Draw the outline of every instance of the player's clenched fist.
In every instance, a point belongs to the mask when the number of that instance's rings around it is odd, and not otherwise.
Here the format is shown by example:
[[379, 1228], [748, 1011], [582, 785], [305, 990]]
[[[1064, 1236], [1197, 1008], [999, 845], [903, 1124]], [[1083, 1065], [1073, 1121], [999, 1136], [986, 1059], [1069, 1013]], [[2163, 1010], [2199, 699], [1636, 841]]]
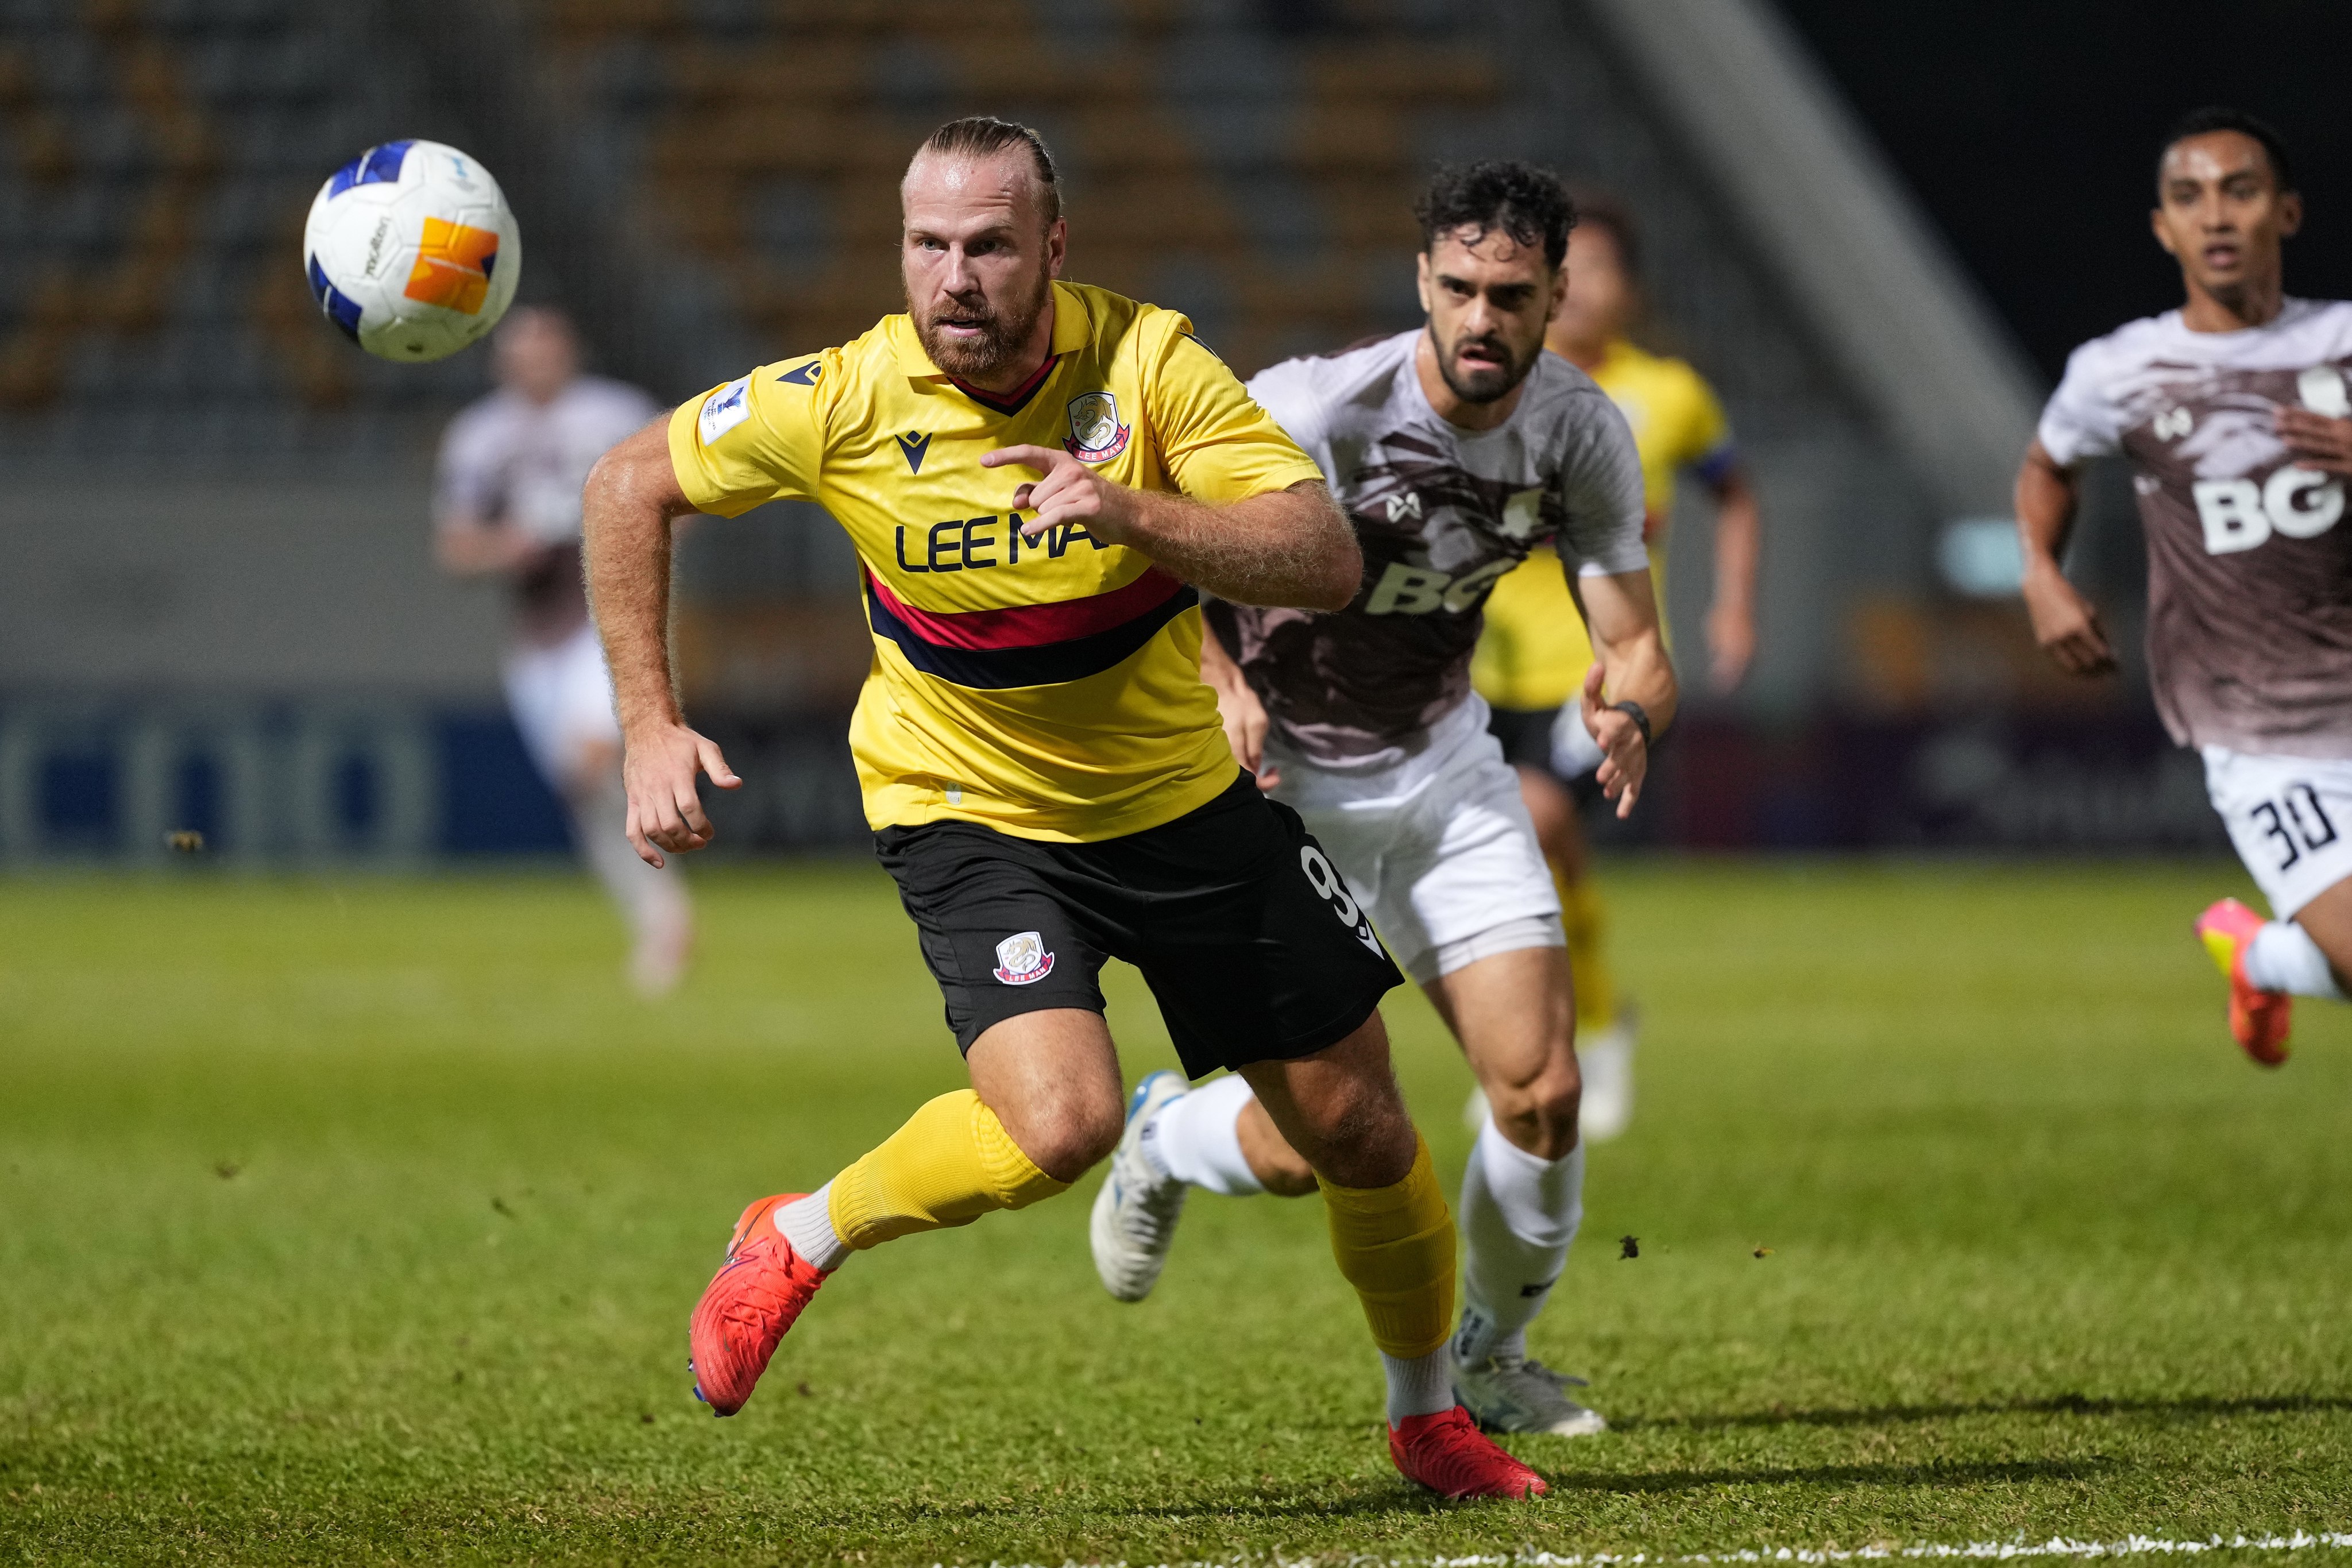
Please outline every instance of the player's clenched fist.
[[1015, 512], [1034, 510], [1034, 518], [1020, 525], [1024, 537], [1033, 539], [1059, 525], [1076, 524], [1105, 543], [1123, 542], [1136, 492], [1102, 476], [1066, 451], [1033, 445], [1023, 445], [992, 450], [981, 458], [983, 467], [1021, 466], [1044, 474], [1043, 479], [1018, 486], [1011, 505]]
[[661, 850], [682, 853], [706, 847], [716, 834], [699, 802], [696, 781], [698, 772], [707, 773], [715, 786], [731, 790], [741, 785], [715, 743], [681, 723], [670, 722], [636, 727], [626, 735], [623, 771], [627, 797], [626, 836], [642, 858], [657, 868], [666, 864]]

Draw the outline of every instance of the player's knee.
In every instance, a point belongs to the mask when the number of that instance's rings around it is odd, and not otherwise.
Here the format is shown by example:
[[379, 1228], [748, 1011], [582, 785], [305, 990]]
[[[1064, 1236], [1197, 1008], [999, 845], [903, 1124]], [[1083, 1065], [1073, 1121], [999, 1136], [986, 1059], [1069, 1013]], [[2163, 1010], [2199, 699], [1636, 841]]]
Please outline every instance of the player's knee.
[[1118, 1100], [1079, 1091], [1058, 1097], [1047, 1104], [1026, 1106], [1008, 1125], [1024, 1153], [1037, 1167], [1057, 1182], [1073, 1183], [1115, 1150], [1123, 1130], [1123, 1107]]
[[1563, 1052], [1529, 1080], [1522, 1083], [1500, 1082], [1485, 1085], [1496, 1127], [1512, 1144], [1548, 1161], [1565, 1157], [1576, 1145], [1580, 1110], [1581, 1079], [1571, 1055]]

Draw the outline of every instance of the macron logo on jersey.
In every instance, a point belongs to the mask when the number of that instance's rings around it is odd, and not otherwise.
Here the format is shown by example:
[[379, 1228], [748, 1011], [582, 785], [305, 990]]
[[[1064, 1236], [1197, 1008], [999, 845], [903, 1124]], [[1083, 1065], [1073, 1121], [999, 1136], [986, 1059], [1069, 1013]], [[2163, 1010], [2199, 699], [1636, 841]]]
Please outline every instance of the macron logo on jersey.
[[919, 474], [928, 448], [930, 434], [908, 432], [893, 437], [908, 462], [911, 474]]
[[728, 431], [749, 417], [748, 395], [750, 377], [746, 376], [726, 384], [707, 397], [698, 415], [698, 425], [700, 440], [707, 447], [714, 443]]

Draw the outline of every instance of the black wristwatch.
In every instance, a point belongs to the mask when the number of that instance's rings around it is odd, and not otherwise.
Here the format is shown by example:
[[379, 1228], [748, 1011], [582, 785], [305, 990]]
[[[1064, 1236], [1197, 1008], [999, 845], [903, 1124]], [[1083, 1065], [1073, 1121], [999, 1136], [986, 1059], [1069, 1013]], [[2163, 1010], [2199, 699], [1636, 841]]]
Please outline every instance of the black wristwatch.
[[1652, 723], [1646, 710], [1638, 701], [1624, 700], [1610, 704], [1612, 710], [1624, 713], [1631, 719], [1640, 732], [1646, 747], [1654, 745]]

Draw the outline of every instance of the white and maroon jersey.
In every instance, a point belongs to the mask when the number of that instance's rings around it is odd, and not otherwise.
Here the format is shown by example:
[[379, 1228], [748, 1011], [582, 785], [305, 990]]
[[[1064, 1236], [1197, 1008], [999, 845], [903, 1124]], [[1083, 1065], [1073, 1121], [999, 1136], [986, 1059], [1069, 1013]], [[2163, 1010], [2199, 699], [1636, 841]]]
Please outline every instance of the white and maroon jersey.
[[582, 492], [589, 470], [604, 453], [661, 412], [648, 395], [618, 380], [577, 376], [550, 403], [539, 405], [509, 389], [494, 392], [462, 409], [443, 436], [436, 476], [436, 512], [441, 516], [465, 515], [513, 525], [546, 547], [511, 583], [519, 621], [527, 637], [542, 643], [573, 629], [587, 618], [580, 561]]
[[1643, 474], [1626, 420], [1587, 375], [1554, 353], [1540, 353], [1510, 417], [1491, 431], [1465, 431], [1439, 416], [1423, 391], [1414, 363], [1420, 328], [1328, 356], [1289, 360], [1263, 371], [1247, 388], [1321, 468], [1362, 545], [1365, 575], [1351, 605], [1336, 614], [1214, 604], [1212, 623], [1265, 706], [1281, 748], [1318, 766], [1363, 771], [1392, 766], [1424, 748], [1432, 726], [1470, 696], [1469, 663], [1481, 629], [1481, 609], [1495, 583], [1540, 544], [1554, 543], [1568, 572], [1610, 575], [1644, 569]]
[[2147, 648], [2154, 695], [2168, 731], [2179, 743], [2285, 755], [2352, 759], [2352, 523], [2344, 523], [2345, 482], [2295, 462], [2274, 431], [2275, 410], [2295, 405], [2335, 417], [2352, 416], [2352, 302], [2287, 300], [2277, 318], [2261, 327], [2216, 334], [2188, 330], [2179, 310], [2133, 322], [2075, 350], [2038, 426], [2042, 447], [2061, 467], [2119, 452], [2132, 462], [2149, 565]]

